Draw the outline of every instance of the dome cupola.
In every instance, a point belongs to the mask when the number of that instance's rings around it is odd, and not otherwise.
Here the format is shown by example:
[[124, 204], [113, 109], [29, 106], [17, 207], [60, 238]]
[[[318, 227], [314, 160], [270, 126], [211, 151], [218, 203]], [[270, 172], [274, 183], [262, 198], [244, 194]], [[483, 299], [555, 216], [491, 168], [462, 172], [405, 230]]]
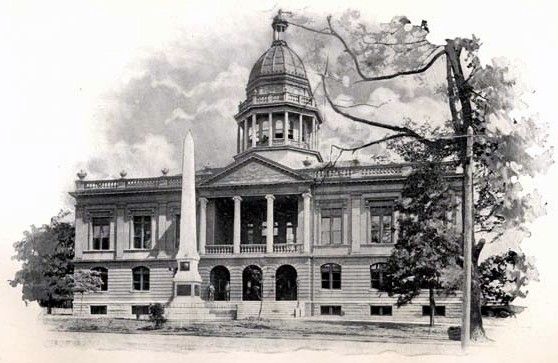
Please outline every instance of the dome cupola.
[[[316, 107], [304, 65], [301, 59], [288, 45], [284, 38], [288, 23], [281, 9], [272, 21], [273, 37], [271, 47], [264, 52], [255, 63], [250, 73], [246, 90], [246, 100], [240, 103], [238, 112], [235, 116], [238, 126], [237, 158], [249, 152], [265, 153], [267, 157], [282, 155], [277, 161], [285, 163], [287, 159], [297, 159], [286, 163], [295, 168], [305, 160], [305, 164], [323, 161], [318, 150], [318, 131], [323, 120]], [[277, 153], [283, 149], [286, 153]]]

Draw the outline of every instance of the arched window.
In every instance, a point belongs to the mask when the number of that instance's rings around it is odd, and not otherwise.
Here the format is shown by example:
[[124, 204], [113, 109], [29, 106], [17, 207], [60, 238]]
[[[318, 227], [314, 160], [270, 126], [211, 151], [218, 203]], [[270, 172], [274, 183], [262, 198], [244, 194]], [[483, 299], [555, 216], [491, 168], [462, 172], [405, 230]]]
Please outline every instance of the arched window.
[[103, 267], [95, 267], [90, 270], [97, 273], [101, 279], [102, 283], [100, 289], [102, 291], [107, 291], [108, 289], [108, 269]]
[[321, 270], [322, 288], [325, 289], [341, 289], [341, 266], [333, 263], [328, 263], [330, 264], [325, 264], [321, 266]]
[[143, 266], [139, 266], [132, 269], [133, 281], [133, 289], [139, 291], [145, 291], [149, 290], [150, 286], [150, 272], [148, 268]]
[[380, 290], [384, 289], [385, 285], [385, 272], [387, 265], [386, 263], [377, 263], [370, 266], [370, 270], [371, 288]]

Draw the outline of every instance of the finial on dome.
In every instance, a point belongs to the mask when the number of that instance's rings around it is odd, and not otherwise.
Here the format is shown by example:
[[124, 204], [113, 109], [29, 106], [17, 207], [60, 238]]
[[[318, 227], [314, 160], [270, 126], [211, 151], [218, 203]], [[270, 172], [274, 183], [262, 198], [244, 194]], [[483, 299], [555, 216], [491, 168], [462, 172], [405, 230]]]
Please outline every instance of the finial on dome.
[[279, 9], [277, 14], [273, 19], [272, 23], [273, 33], [273, 38], [274, 42], [284, 40], [279, 38], [281, 38], [280, 33], [284, 33], [288, 26], [288, 23], [285, 17], [285, 14], [290, 14], [287, 12], [285, 12], [280, 9]]

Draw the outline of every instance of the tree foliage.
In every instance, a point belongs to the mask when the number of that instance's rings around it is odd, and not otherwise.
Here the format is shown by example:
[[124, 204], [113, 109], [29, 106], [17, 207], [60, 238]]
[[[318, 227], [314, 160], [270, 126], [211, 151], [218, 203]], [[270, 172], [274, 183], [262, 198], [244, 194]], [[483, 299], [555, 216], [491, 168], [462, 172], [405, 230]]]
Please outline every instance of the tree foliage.
[[22, 299], [26, 302], [37, 301], [40, 306], [46, 306], [50, 314], [53, 307], [66, 303], [72, 300], [75, 293], [79, 294], [83, 297], [83, 293], [99, 291], [102, 285], [102, 279], [99, 272], [86, 270], [74, 271], [73, 259], [74, 255], [75, 227], [64, 219], [70, 214], [66, 211], [60, 211], [58, 215], [51, 218], [50, 224], [39, 227], [32, 225], [29, 232], [25, 230], [23, 239], [14, 243], [15, 254], [12, 258], [22, 263], [21, 268], [9, 282], [12, 287], [22, 286]]
[[[551, 151], [546, 142], [547, 137], [523, 105], [517, 82], [510, 71], [509, 65], [501, 61], [483, 63], [478, 55], [481, 43], [477, 37], [446, 39], [445, 44], [433, 44], [428, 40], [429, 26], [425, 20], [415, 26], [408, 18], [400, 16], [385, 24], [372, 23], [361, 18], [359, 12], [351, 10], [336, 18], [329, 16], [324, 19], [293, 16], [290, 24], [311, 34], [318, 39], [307, 58], [312, 61], [311, 65], [320, 75], [320, 86], [326, 104], [335, 115], [358, 124], [387, 132], [385, 136], [372, 138], [355, 145], [334, 145], [340, 155], [344, 152], [354, 152], [387, 142], [396, 146], [391, 149], [400, 152], [395, 156], [411, 162], [427, 159], [433, 154], [459, 168], [470, 167], [464, 156], [466, 130], [471, 126], [474, 134], [474, 227], [472, 304], [471, 321], [473, 338], [484, 335], [480, 311], [481, 295], [478, 261], [485, 243], [504, 242], [506, 231], [526, 232], [526, 223], [542, 212], [536, 192], [523, 190], [522, 182], [545, 170], [551, 160]], [[369, 100], [372, 91], [380, 87], [390, 87], [385, 81], [405, 79], [429, 97], [447, 104], [448, 114], [432, 115], [432, 121], [406, 119], [397, 124], [383, 120], [381, 116], [382, 109], [388, 101], [372, 104]], [[401, 83], [391, 86], [402, 88]]]
[[15, 254], [12, 258], [22, 262], [21, 268], [9, 282], [12, 287], [22, 285], [22, 298], [25, 302], [36, 301], [42, 306], [47, 306], [50, 310], [53, 305], [72, 299], [73, 280], [72, 276], [73, 270], [72, 259], [74, 255], [74, 245], [75, 231], [73, 225], [63, 221], [68, 212], [62, 212], [52, 218], [50, 224], [39, 227], [31, 226], [30, 231], [25, 231], [23, 239], [14, 243]]
[[458, 288], [461, 275], [460, 261], [462, 240], [460, 231], [455, 226], [455, 215], [456, 201], [455, 194], [443, 171], [445, 166], [439, 163], [423, 163], [416, 168], [407, 179], [403, 188], [401, 201], [397, 204], [396, 209], [399, 213], [397, 242], [387, 262], [387, 290], [390, 295], [398, 295], [397, 305], [400, 306], [411, 302], [424, 289], [428, 290], [431, 310], [430, 325], [434, 325], [435, 297], [437, 293], [450, 293]]
[[528, 292], [526, 288], [530, 281], [537, 280], [536, 270], [531, 262], [529, 262], [524, 254], [510, 250], [505, 253], [492, 256], [483, 261], [479, 266], [479, 270], [481, 275], [481, 286], [484, 303], [492, 304], [507, 305], [511, 303], [518, 297], [525, 298]]

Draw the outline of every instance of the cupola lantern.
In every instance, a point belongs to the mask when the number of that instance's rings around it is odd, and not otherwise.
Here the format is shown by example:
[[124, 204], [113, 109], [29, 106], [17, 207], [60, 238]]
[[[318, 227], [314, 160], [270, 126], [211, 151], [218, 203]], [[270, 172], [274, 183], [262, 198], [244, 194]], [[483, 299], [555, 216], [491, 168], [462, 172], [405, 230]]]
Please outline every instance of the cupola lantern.
[[285, 163], [291, 167], [298, 168], [305, 166], [304, 160], [322, 161], [319, 150], [318, 132], [323, 119], [317, 108], [302, 60], [288, 45], [283, 36], [289, 25], [282, 10], [272, 19], [273, 39], [271, 46], [255, 63], [250, 73], [246, 90], [246, 100], [239, 105], [239, 111], [235, 116], [238, 125], [237, 136], [237, 153], [235, 160], [254, 151], [275, 161]]

